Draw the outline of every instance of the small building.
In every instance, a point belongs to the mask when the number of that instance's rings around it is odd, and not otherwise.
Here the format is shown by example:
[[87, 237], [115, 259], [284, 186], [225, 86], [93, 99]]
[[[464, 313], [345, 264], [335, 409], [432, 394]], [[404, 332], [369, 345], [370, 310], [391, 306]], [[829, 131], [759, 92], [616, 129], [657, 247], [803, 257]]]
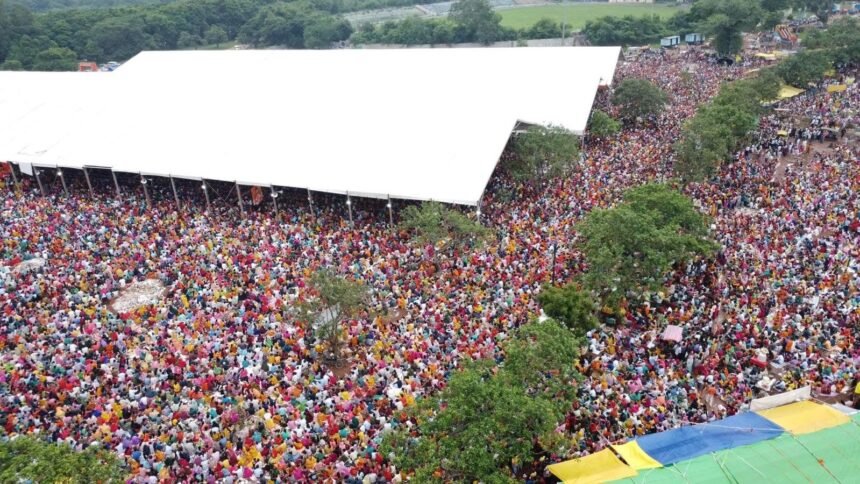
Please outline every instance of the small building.
[[95, 62], [83, 61], [84, 62], [79, 62], [78, 67], [78, 72], [99, 72], [99, 67]]
[[699, 33], [689, 33], [685, 35], [685, 41], [687, 44], [696, 45], [700, 44], [704, 42], [704, 38], [703, 34]]
[[676, 36], [671, 36], [662, 38], [660, 42], [661, 47], [673, 47], [678, 45], [681, 43], [680, 36], [674, 35]]

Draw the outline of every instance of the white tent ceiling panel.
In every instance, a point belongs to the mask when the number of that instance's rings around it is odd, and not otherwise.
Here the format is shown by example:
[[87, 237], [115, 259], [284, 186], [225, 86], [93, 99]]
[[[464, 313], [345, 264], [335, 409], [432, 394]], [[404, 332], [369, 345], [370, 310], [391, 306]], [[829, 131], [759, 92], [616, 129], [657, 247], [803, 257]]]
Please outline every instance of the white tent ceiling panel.
[[619, 50], [615, 48], [522, 48], [514, 49], [416, 49], [400, 50], [143, 52], [111, 74], [33, 74], [35, 83], [0, 72], [0, 159], [73, 167], [88, 165], [109, 166], [116, 170], [312, 189], [324, 192], [476, 204], [517, 121], [561, 125], [575, 132], [583, 132], [599, 82], [611, 82]]

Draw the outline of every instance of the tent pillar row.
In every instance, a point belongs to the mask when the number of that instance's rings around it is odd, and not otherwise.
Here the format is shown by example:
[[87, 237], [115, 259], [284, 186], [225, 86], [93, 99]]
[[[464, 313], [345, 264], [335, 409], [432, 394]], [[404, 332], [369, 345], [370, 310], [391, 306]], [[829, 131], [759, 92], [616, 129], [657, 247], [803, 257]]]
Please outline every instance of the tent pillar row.
[[348, 192], [346, 193], [347, 199], [346, 204], [347, 204], [350, 222], [351, 226], [354, 226], [353, 215], [351, 206], [352, 204], [351, 199]]
[[169, 177], [174, 198], [177, 208], [177, 210], [181, 211], [181, 206], [176, 188], [174, 179], [171, 174]]
[[273, 203], [275, 216], [276, 215], [277, 217], [278, 211], [278, 206], [277, 202], [278, 194], [274, 186], [270, 186], [270, 192]]
[[202, 180], [202, 189], [205, 197], [206, 203], [206, 207], [207, 213], [211, 211], [211, 204], [210, 199], [209, 197], [206, 183], [204, 178], [204, 180]]
[[15, 189], [17, 190], [20, 189], [19, 182], [16, 174], [15, 173], [14, 167], [11, 162], [6, 162], [9, 166], [10, 171]]
[[239, 186], [238, 182], [234, 182], [235, 184], [236, 191], [237, 195], [238, 205], [239, 208], [241, 213], [244, 213], [244, 208], [242, 198], [240, 184]]
[[393, 216], [393, 209], [390, 194], [386, 197], [388, 198], [387, 207], [389, 216], [389, 220], [390, 226], [394, 227]]
[[41, 180], [40, 175], [41, 171], [38, 167], [34, 167], [34, 171], [38, 186], [42, 195], [43, 196], [47, 196], [46, 192]]
[[65, 178], [63, 173], [61, 169], [57, 166], [57, 174], [61, 181], [63, 188], [65, 196], [69, 196], [69, 193]]
[[94, 196], [94, 193], [90, 178], [88, 171], [86, 167], [83, 167], [82, 170], [84, 174], [88, 189], [91, 198]]
[[142, 184], [145, 196], [146, 204], [148, 209], [151, 209], [151, 201], [147, 186], [147, 180], [141, 173], [141, 184]]
[[111, 169], [111, 173], [112, 177], [115, 187], [117, 195], [117, 199], [122, 200], [122, 195], [115, 172]]

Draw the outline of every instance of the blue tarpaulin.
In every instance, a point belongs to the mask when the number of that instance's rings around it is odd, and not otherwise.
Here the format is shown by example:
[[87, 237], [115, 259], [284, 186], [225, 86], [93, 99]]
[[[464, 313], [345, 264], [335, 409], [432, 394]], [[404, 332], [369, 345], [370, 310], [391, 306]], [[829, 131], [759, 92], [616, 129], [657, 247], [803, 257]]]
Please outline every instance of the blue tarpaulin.
[[785, 430], [771, 421], [751, 412], [747, 412], [714, 422], [685, 427], [641, 437], [635, 440], [647, 454], [665, 466], [724, 449], [750, 444], [780, 436]]

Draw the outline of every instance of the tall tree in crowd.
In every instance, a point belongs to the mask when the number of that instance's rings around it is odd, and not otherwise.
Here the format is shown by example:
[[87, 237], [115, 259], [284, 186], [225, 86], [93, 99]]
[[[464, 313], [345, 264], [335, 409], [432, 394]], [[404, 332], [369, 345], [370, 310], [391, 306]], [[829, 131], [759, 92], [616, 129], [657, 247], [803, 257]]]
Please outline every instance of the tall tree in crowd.
[[438, 202], [424, 202], [418, 206], [412, 205], [402, 210], [400, 227], [412, 233], [416, 241], [423, 244], [439, 245], [443, 243], [454, 247], [461, 247], [471, 244], [482, 244], [491, 235], [491, 231], [463, 213]]
[[668, 100], [668, 96], [659, 87], [644, 79], [630, 78], [622, 81], [615, 90], [612, 97], [613, 104], [619, 107], [620, 115], [627, 120], [635, 121], [636, 119], [658, 114], [663, 110]]
[[343, 321], [347, 319], [353, 318], [366, 309], [368, 297], [368, 291], [364, 284], [358, 281], [353, 281], [337, 275], [330, 270], [318, 270], [310, 279], [310, 285], [316, 296], [302, 304], [301, 309], [304, 315], [314, 327], [316, 334], [327, 344], [327, 359], [339, 361], [342, 356]]
[[589, 268], [582, 276], [586, 287], [598, 293], [609, 303], [614, 303], [631, 295], [635, 296], [646, 290], [656, 290], [662, 287], [664, 277], [673, 265], [682, 263], [698, 256], [708, 255], [716, 249], [716, 245], [708, 240], [708, 218], [698, 212], [689, 198], [663, 184], [648, 184], [629, 190], [625, 195], [622, 203], [612, 208], [592, 210], [579, 225], [582, 241], [581, 248]]
[[515, 179], [537, 182], [562, 175], [573, 165], [579, 154], [579, 140], [574, 134], [560, 126], [531, 126], [525, 132], [515, 134], [511, 145], [513, 157], [506, 162], [506, 167]]
[[520, 476], [513, 474], [518, 463], [533, 462], [538, 448], [546, 452], [561, 450], [561, 440], [555, 430], [574, 400], [574, 383], [578, 377], [574, 365], [580, 344], [573, 334], [556, 321], [549, 320], [523, 325], [503, 347], [506, 356], [503, 364], [497, 367], [493, 360], [482, 360], [468, 364], [452, 375], [447, 386], [438, 396], [421, 401], [410, 412], [417, 425], [411, 428], [404, 425], [385, 436], [381, 450], [402, 468], [415, 472], [413, 480], [417, 482], [515, 482]]

